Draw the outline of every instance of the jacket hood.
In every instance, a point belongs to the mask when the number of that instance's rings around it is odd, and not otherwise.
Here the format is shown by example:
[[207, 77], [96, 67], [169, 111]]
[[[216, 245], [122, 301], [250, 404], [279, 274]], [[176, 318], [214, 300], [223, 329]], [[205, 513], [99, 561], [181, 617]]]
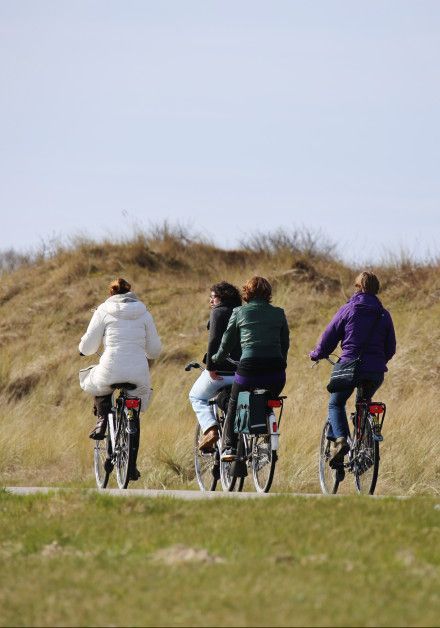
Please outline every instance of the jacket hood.
[[377, 312], [382, 311], [383, 307], [380, 301], [377, 296], [368, 293], [358, 292], [353, 295], [350, 299], [348, 303], [355, 308], [360, 311], [371, 312]]
[[138, 298], [133, 292], [127, 292], [129, 293], [115, 295], [108, 298], [103, 305], [106, 312], [116, 318], [129, 319], [134, 320], [139, 318], [144, 315], [147, 310], [146, 306]]

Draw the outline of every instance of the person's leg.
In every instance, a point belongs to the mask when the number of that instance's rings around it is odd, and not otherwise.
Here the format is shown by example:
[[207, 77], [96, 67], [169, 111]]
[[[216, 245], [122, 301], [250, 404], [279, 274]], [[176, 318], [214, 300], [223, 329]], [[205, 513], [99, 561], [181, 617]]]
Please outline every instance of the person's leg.
[[328, 412], [328, 418], [330, 425], [330, 432], [329, 436], [335, 439], [340, 438], [347, 438], [349, 431], [345, 405], [347, 401], [354, 391], [354, 387], [340, 392], [331, 393], [329, 401]]
[[203, 433], [205, 433], [212, 427], [217, 425], [213, 408], [208, 403], [210, 398], [214, 397], [218, 390], [233, 383], [234, 376], [222, 376], [222, 380], [214, 380], [210, 377], [209, 372], [205, 370], [200, 375], [190, 390], [189, 397], [190, 401]]
[[108, 415], [111, 409], [111, 394], [107, 395], [99, 396], [94, 397], [94, 413], [97, 417], [96, 425], [89, 435], [90, 438], [97, 440], [102, 440], [105, 436], [106, 429], [107, 425]]
[[361, 376], [361, 380], [360, 384], [357, 389], [356, 402], [363, 400], [370, 402], [373, 396], [383, 383], [384, 379], [384, 374], [372, 372], [373, 373], [366, 373]]
[[[330, 467], [335, 468], [339, 468], [342, 472], [345, 455], [350, 451], [347, 439], [349, 435], [349, 430], [345, 405], [348, 399], [354, 391], [354, 387], [340, 392], [331, 393], [329, 403], [329, 413], [328, 418], [330, 426], [328, 436], [334, 443], [329, 462]], [[340, 481], [344, 478], [339, 477]]]
[[234, 382], [232, 386], [230, 399], [223, 429], [223, 433], [222, 450], [236, 450], [237, 436], [234, 431], [234, 424], [236, 413], [239, 392], [247, 390], [247, 387]]

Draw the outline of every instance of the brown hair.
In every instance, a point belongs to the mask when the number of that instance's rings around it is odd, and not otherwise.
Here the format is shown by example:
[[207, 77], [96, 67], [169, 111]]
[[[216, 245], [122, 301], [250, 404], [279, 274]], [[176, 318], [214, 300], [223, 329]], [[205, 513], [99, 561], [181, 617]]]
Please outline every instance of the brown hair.
[[131, 291], [131, 284], [124, 279], [120, 277], [115, 279], [110, 283], [109, 287], [109, 291], [111, 296], [119, 294], [124, 294]]
[[360, 292], [376, 295], [380, 289], [380, 284], [379, 280], [376, 275], [372, 272], [368, 271], [363, 271], [356, 277], [355, 282], [355, 288]]
[[222, 305], [233, 307], [237, 307], [242, 304], [242, 300], [238, 288], [231, 284], [224, 281], [211, 285], [211, 291], [219, 298]]
[[242, 289], [242, 294], [244, 302], [248, 302], [253, 299], [261, 299], [270, 302], [272, 293], [272, 288], [270, 284], [266, 278], [255, 276], [249, 279]]

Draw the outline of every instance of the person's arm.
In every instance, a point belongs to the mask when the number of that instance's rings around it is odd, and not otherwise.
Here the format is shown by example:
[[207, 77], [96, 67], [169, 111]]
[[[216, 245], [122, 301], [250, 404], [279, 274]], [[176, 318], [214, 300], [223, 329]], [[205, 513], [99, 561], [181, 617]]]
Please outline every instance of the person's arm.
[[229, 354], [240, 341], [240, 336], [237, 321], [237, 312], [239, 308], [233, 309], [233, 311], [228, 323], [227, 328], [223, 335], [219, 349], [216, 354], [212, 356], [212, 362], [223, 362]]
[[326, 358], [335, 350], [338, 344], [343, 338], [345, 327], [345, 317], [344, 317], [346, 306], [344, 305], [335, 315], [323, 333], [320, 340], [314, 349], [309, 354], [310, 358], [315, 361]]
[[146, 331], [145, 348], [146, 355], [148, 360], [154, 360], [158, 358], [162, 350], [162, 346], [161, 341], [156, 328], [153, 317], [148, 310], [145, 315], [145, 327]]
[[282, 355], [285, 361], [287, 361], [287, 356], [289, 349], [290, 344], [289, 329], [286, 317], [283, 310], [283, 319], [282, 326], [280, 332], [280, 339], [281, 349]]
[[386, 362], [387, 362], [395, 355], [396, 351], [396, 341], [395, 330], [391, 316], [387, 311], [389, 323], [388, 326], [387, 334], [385, 338], [385, 348], [384, 346]]
[[212, 362], [212, 357], [219, 349], [223, 334], [227, 327], [230, 316], [230, 309], [229, 311], [223, 308], [214, 308], [211, 312], [209, 327], [209, 334], [206, 358], [206, 369], [211, 372], [216, 370], [216, 365]]
[[84, 356], [92, 355], [98, 351], [104, 335], [105, 329], [104, 315], [99, 307], [94, 313], [84, 336], [82, 337], [78, 348], [80, 353]]

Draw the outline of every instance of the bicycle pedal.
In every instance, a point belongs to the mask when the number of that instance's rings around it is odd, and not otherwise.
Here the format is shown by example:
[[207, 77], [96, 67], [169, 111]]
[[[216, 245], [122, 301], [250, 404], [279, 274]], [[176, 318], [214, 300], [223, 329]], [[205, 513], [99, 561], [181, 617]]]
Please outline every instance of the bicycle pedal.
[[382, 435], [383, 434], [373, 434], [373, 439], [377, 442], [383, 442], [384, 438]]

